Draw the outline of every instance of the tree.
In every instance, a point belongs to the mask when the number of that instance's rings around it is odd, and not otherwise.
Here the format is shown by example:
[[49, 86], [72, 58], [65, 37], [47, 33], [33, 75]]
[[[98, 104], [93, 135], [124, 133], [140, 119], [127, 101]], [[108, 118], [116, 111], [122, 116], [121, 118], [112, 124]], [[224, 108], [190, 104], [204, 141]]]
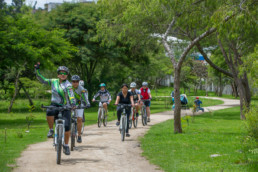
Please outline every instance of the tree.
[[[199, 42], [216, 31], [216, 27], [212, 27], [212, 22], [208, 19], [217, 12], [216, 11], [228, 2], [220, 2], [208, 0], [195, 0], [185, 1], [177, 0], [173, 1], [139, 0], [125, 0], [121, 1], [115, 0], [103, 0], [99, 2], [103, 5], [104, 11], [108, 10], [110, 14], [114, 16], [111, 20], [103, 19], [100, 25], [106, 31], [109, 26], [110, 35], [109, 38], [115, 35], [117, 39], [121, 39], [132, 42], [141, 46], [146, 45], [146, 40], [158, 41], [153, 37], [157, 35], [162, 38], [160, 40], [164, 46], [167, 54], [169, 56], [174, 69], [174, 87], [175, 95], [174, 128], [175, 133], [182, 133], [181, 120], [180, 87], [180, 76], [183, 63], [194, 46]], [[182, 53], [177, 60], [174, 53], [175, 43], [169, 41], [170, 36], [174, 36], [186, 40], [187, 45], [183, 49]], [[223, 19], [219, 22], [224, 22], [230, 19], [232, 15], [231, 11], [223, 14]], [[189, 33], [192, 33], [190, 40], [188, 36]]]
[[[240, 98], [240, 107], [241, 111], [240, 115], [241, 119], [245, 119], [245, 110], [249, 110], [251, 99], [251, 93], [248, 80], [247, 71], [243, 71], [240, 74], [241, 65], [243, 65], [243, 60], [252, 52], [254, 52], [254, 48], [257, 42], [257, 36], [258, 32], [256, 28], [256, 21], [257, 11], [255, 5], [254, 6], [255, 1], [251, 0], [245, 1], [238, 1], [232, 2], [232, 6], [226, 5], [223, 9], [217, 16], [226, 11], [230, 8], [235, 12], [235, 17], [228, 22], [221, 25], [216, 22], [213, 22], [219, 27], [218, 32], [216, 36], [217, 43], [226, 62], [230, 71], [226, 71], [220, 68], [216, 65], [210, 60], [200, 44], [196, 44], [198, 49], [203, 55], [205, 59], [212, 67], [228, 76], [233, 78], [237, 88]], [[218, 20], [215, 18], [212, 20]]]
[[30, 70], [30, 73], [33, 73], [34, 68], [33, 67], [36, 62], [39, 61], [43, 62], [43, 66], [47, 66], [52, 67], [56, 61], [57, 62], [63, 59], [71, 57], [71, 52], [76, 51], [76, 49], [68, 42], [62, 38], [62, 32], [54, 30], [50, 31], [47, 31], [41, 28], [35, 22], [32, 18], [30, 13], [25, 13], [21, 14], [16, 14], [15, 16], [7, 15], [4, 18], [3, 22], [3, 26], [9, 26], [1, 28], [0, 37], [1, 42], [0, 43], [1, 50], [0, 55], [1, 62], [0, 66], [1, 70], [1, 79], [2, 83], [5, 79], [5, 75], [9, 73], [8, 69], [14, 71], [14, 77], [9, 81], [15, 83], [15, 91], [8, 111], [10, 112], [18, 90], [20, 76], [23, 76], [25, 70]]

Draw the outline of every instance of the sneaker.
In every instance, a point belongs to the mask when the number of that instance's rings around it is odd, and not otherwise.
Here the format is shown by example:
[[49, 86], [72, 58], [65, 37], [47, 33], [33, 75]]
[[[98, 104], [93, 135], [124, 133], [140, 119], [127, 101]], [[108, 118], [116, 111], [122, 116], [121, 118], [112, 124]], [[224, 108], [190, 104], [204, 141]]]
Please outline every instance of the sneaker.
[[147, 120], [147, 122], [150, 122], [150, 116]]
[[69, 146], [63, 146], [63, 153], [66, 155], [70, 155], [70, 151]]
[[118, 121], [117, 123], [116, 121], [116, 126], [119, 126], [120, 125], [120, 121]]
[[77, 141], [78, 143], [82, 143], [82, 141], [81, 136], [78, 136]]
[[47, 135], [48, 138], [53, 138], [54, 132], [54, 130], [52, 129], [50, 129]]
[[126, 137], [130, 137], [130, 134], [128, 133], [126, 133]]

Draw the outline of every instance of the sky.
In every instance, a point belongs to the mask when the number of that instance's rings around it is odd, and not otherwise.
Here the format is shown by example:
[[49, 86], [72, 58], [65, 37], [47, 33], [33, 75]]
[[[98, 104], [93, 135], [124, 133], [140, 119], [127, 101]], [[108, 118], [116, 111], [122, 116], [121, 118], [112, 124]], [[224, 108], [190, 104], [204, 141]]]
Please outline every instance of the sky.
[[[36, 8], [40, 8], [39, 7], [44, 9], [44, 4], [51, 2], [56, 2], [60, 3], [64, 1], [66, 2], [70, 2], [74, 1], [73, 2], [77, 0], [37, 0], [37, 3]], [[33, 6], [36, 0], [25, 0], [26, 4], [29, 5]], [[6, 0], [4, 1], [8, 4], [11, 4], [12, 2], [12, 0]]]

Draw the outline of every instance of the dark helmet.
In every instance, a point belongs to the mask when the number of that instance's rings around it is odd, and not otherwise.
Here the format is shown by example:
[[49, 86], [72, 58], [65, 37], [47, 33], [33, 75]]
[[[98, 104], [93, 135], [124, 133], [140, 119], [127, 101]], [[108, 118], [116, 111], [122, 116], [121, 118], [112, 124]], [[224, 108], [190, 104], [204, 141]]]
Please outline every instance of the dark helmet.
[[80, 81], [80, 77], [77, 75], [73, 75], [71, 78], [72, 81]]
[[69, 73], [69, 69], [65, 66], [59, 66], [57, 70], [57, 73], [61, 72], [59, 71], [63, 71], [67, 72], [68, 75]]

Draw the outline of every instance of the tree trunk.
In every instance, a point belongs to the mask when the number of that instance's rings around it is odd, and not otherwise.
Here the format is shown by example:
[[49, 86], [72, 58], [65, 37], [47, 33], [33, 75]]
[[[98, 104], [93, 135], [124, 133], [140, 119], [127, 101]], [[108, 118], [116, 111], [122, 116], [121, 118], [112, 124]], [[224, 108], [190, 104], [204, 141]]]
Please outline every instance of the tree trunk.
[[218, 88], [219, 92], [218, 93], [219, 97], [222, 97], [222, 91], [223, 93], [222, 86], [222, 76], [220, 72], [219, 79], [219, 90]]
[[19, 83], [19, 79], [20, 73], [21, 71], [18, 70], [15, 80], [15, 89], [13, 97], [10, 103], [10, 105], [8, 109], [8, 113], [10, 113], [12, 109], [13, 104], [17, 95], [18, 91], [19, 84], [17, 83]]
[[34, 104], [29, 94], [26, 89], [20, 81], [19, 81], [21, 88], [24, 90], [25, 94], [29, 101], [30, 105], [30, 106], [34, 106]]
[[174, 119], [174, 133], [182, 133], [181, 120], [181, 109], [180, 92], [180, 69], [176, 68], [174, 68], [174, 73], [175, 71], [174, 77], [175, 75], [174, 80], [174, 94], [175, 102]]

